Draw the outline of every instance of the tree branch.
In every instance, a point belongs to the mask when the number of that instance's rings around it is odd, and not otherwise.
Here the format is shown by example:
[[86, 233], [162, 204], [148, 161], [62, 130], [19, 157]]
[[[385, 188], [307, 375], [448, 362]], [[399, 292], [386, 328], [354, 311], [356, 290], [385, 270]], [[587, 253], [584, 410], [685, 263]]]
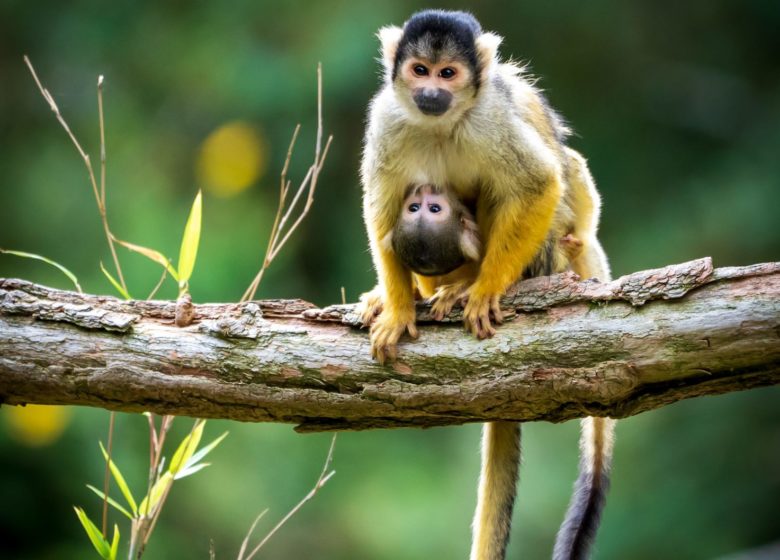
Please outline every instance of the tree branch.
[[[433, 426], [497, 420], [557, 422], [588, 415], [626, 417], [683, 399], [780, 383], [780, 263], [713, 269], [709, 258], [659, 269], [635, 273], [605, 284], [578, 281], [572, 273], [520, 282], [501, 302], [509, 320], [493, 339], [478, 342], [453, 325], [435, 324], [422, 328], [419, 340], [401, 343], [399, 362], [381, 367], [370, 359], [367, 333], [353, 328], [358, 320], [350, 304], [321, 309], [297, 299], [194, 306], [194, 322], [182, 329], [174, 325], [175, 302], [125, 301], [51, 289], [20, 280], [0, 279], [0, 402], [86, 405], [118, 410], [297, 424], [300, 431]], [[430, 321], [428, 306], [419, 304], [419, 321]], [[459, 311], [447, 320], [459, 323]]]

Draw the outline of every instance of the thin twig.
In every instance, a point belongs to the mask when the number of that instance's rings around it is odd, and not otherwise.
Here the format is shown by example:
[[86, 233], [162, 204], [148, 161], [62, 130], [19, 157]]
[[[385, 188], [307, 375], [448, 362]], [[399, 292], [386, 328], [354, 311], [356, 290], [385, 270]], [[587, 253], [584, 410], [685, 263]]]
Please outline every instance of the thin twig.
[[101, 162], [100, 183], [100, 198], [103, 208], [105, 208], [106, 202], [106, 191], [105, 187], [106, 183], [106, 158], [105, 135], [103, 104], [103, 98], [102, 94], [104, 78], [102, 74], [98, 78], [97, 88], [98, 94], [99, 126], [100, 128], [100, 158]]
[[256, 518], [250, 528], [242, 543], [241, 547], [238, 554], [237, 560], [244, 560], [243, 556], [244, 556], [250, 538], [255, 529], [257, 524], [260, 520], [269, 510], [267, 508], [260, 513]]
[[251, 560], [258, 551], [292, 516], [300, 510], [302, 506], [313, 498], [316, 494], [327, 482], [335, 473], [335, 471], [327, 472], [332, 460], [337, 434], [333, 434], [327, 457], [320, 475], [311, 491], [293, 508], [289, 511], [252, 551], [246, 560]]
[[[282, 239], [277, 245], [272, 255], [271, 259], [275, 258], [287, 241], [307, 215], [312, 205], [313, 201], [314, 190], [316, 187], [318, 176], [322, 167], [320, 164], [312, 174], [311, 185], [310, 183], [309, 194], [306, 204], [298, 217]], [[329, 136], [323, 155], [323, 161], [327, 155], [333, 137]]]
[[262, 267], [254, 279], [241, 298], [242, 302], [253, 298], [256, 290], [260, 283], [266, 269], [270, 264], [269, 256], [271, 253], [278, 232], [279, 224], [286, 199], [287, 193], [289, 191], [290, 183], [286, 178], [293, 151], [301, 127], [298, 123], [294, 130], [280, 177], [280, 190], [278, 206], [268, 243]]
[[102, 522], [102, 536], [107, 539], [108, 498], [110, 483], [110, 463], [112, 459], [112, 452], [113, 436], [115, 420], [115, 412], [111, 411], [110, 414], [108, 435], [107, 444], [107, 455], [106, 466], [104, 476]]
[[[332, 139], [332, 135], [328, 137], [324, 150], [322, 150], [322, 66], [318, 63], [317, 74], [317, 96], [318, 118], [314, 160], [303, 179], [298, 186], [291, 202], [287, 206], [287, 197], [292, 182], [286, 179], [294, 146], [300, 129], [300, 125], [296, 126], [280, 177], [280, 192], [278, 206], [262, 265], [260, 269], [241, 298], [242, 302], [253, 299], [266, 270], [307, 215], [312, 205], [317, 182], [329, 149]], [[291, 226], [285, 230], [288, 221], [292, 216], [305, 191], [307, 195], [305, 204]]]
[[149, 464], [150, 466], [148, 480], [148, 485], [147, 496], [150, 493], [154, 478], [155, 468], [155, 455], [158, 443], [158, 436], [154, 421], [155, 413], [148, 413], [148, 421], [150, 434], [149, 439]]
[[160, 279], [154, 288], [147, 297], [146, 300], [151, 300], [156, 294], [162, 285], [167, 276], [167, 269], [163, 266], [162, 274]]
[[23, 58], [41, 94], [70, 138], [83, 160], [87, 169], [91, 186], [95, 197], [106, 237], [112, 256], [119, 281], [123, 289], [127, 292], [127, 288], [113, 241], [113, 237], [108, 224], [105, 200], [105, 154], [104, 127], [102, 103], [102, 87], [103, 81], [102, 76], [98, 78], [98, 102], [101, 137], [101, 185], [99, 189], [89, 155], [84, 150], [62, 115], [52, 95], [42, 84], [29, 58], [25, 54]]

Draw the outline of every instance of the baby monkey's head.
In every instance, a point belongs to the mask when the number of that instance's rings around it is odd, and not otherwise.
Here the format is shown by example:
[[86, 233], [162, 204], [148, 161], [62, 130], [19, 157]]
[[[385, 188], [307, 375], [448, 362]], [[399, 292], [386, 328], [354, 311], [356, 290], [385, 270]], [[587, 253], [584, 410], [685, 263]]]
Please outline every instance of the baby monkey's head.
[[447, 274], [469, 261], [479, 261], [482, 249], [478, 229], [472, 213], [450, 190], [432, 185], [416, 185], [408, 189], [400, 216], [391, 235], [392, 248], [406, 267], [416, 273], [425, 276], [437, 276]]

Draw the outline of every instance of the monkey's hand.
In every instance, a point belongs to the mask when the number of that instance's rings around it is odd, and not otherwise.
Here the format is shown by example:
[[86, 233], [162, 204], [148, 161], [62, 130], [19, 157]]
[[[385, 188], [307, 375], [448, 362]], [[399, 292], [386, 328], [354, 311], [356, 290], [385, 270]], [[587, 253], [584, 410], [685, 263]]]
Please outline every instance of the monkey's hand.
[[574, 260], [582, 254], [583, 250], [583, 241], [577, 237], [570, 233], [561, 238], [559, 241], [560, 246], [563, 250], [569, 260]]
[[431, 305], [431, 311], [433, 316], [436, 321], [441, 321], [448, 315], [456, 304], [464, 304], [467, 298], [467, 289], [470, 282], [464, 281], [459, 281], [453, 283], [440, 286], [428, 301]]
[[407, 330], [412, 338], [417, 338], [418, 332], [415, 323], [415, 309], [413, 305], [407, 308], [395, 309], [385, 308], [371, 326], [370, 337], [372, 355], [380, 364], [384, 364], [387, 358], [394, 362], [397, 356], [397, 342]]
[[496, 332], [491, 322], [491, 318], [497, 324], [503, 323], [503, 318], [499, 303], [500, 294], [490, 293], [483, 293], [477, 290], [475, 285], [468, 290], [468, 301], [464, 309], [464, 325], [467, 330], [480, 339], [492, 337]]
[[367, 327], [371, 326], [382, 311], [383, 307], [383, 294], [378, 285], [370, 291], [365, 293], [360, 296], [359, 302], [355, 310], [360, 318], [363, 327]]

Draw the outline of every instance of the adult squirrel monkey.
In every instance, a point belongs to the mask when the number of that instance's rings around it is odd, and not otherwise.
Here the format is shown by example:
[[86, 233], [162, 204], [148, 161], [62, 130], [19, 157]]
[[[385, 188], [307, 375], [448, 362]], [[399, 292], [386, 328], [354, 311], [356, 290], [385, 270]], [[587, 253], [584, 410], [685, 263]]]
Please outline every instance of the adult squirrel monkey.
[[[595, 237], [599, 200], [583, 158], [563, 144], [569, 131], [517, 64], [499, 62], [497, 50], [502, 38], [483, 30], [475, 18], [465, 12], [425, 11], [413, 15], [402, 28], [386, 27], [379, 31], [385, 74], [384, 85], [371, 102], [361, 172], [364, 189], [364, 215], [380, 286], [363, 299], [364, 310], [382, 308], [373, 321], [370, 334], [372, 353], [380, 362], [395, 356], [396, 344], [405, 331], [416, 337], [414, 300], [417, 283], [393, 246], [392, 233], [399, 221], [408, 185], [446, 185], [463, 204], [474, 208], [483, 246], [481, 261], [476, 266], [472, 283], [467, 287], [464, 320], [467, 329], [481, 339], [495, 334], [492, 322], [501, 322], [498, 298], [523, 273], [534, 275], [558, 271], [570, 266], [582, 276], [608, 280], [609, 274], [605, 256]], [[519, 455], [519, 425], [509, 422], [487, 423], [483, 438], [483, 461], [471, 556], [472, 560], [499, 560], [505, 557], [515, 493]], [[613, 421], [602, 417], [583, 420], [581, 471], [567, 515], [556, 542], [555, 560], [585, 558], [603, 505], [611, 456]], [[566, 252], [555, 250], [568, 234], [583, 246], [574, 259], [566, 259]], [[565, 230], [580, 216], [590, 216], [584, 235]], [[583, 192], [588, 193], [589, 199], [577, 200]]]

